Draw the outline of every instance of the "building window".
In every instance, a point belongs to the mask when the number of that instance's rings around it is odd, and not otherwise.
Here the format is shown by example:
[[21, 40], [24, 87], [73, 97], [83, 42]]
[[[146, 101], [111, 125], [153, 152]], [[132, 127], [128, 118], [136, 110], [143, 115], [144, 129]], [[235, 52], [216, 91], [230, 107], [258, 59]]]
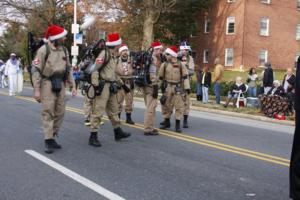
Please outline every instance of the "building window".
[[227, 35], [234, 34], [235, 32], [235, 17], [229, 17], [227, 18], [226, 33]]
[[271, 0], [261, 0], [261, 3], [268, 4], [272, 3], [271, 2]]
[[261, 18], [260, 25], [260, 35], [263, 36], [269, 36], [269, 19], [264, 17], [265, 18]]
[[234, 55], [233, 50], [232, 48], [229, 48], [225, 49], [225, 66], [233, 66], [233, 61]]
[[263, 65], [268, 62], [268, 51], [266, 50], [261, 50], [259, 56], [259, 64], [262, 65]]
[[210, 23], [211, 25], [210, 20], [207, 19], [205, 20], [204, 33], [209, 33], [210, 31]]
[[228, 3], [234, 3], [236, 1], [234, 0], [227, 0]]
[[296, 40], [300, 40], [300, 24], [297, 24], [296, 33]]
[[300, 0], [297, 0], [297, 9], [300, 10]]
[[203, 63], [208, 63], [209, 55], [209, 50], [207, 49], [205, 49], [203, 53]]

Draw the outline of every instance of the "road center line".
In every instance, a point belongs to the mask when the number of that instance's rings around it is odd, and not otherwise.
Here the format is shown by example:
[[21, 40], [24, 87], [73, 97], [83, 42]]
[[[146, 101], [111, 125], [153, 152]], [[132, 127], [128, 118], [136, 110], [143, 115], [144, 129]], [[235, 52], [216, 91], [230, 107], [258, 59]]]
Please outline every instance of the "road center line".
[[25, 152], [38, 160], [49, 166], [53, 168], [72, 179], [90, 189], [104, 197], [110, 200], [125, 200], [125, 199], [114, 193], [106, 189], [92, 181], [63, 166], [56, 162], [32, 150], [25, 150]]
[[[193, 143], [221, 150], [221, 151], [225, 151], [240, 155], [247, 157], [249, 157], [268, 162], [278, 164], [284, 166], [289, 167], [290, 160], [276, 156], [274, 156], [262, 153], [249, 150], [217, 142], [208, 140], [201, 138], [176, 133], [172, 131], [159, 129], [160, 134], [166, 136]], [[66, 109], [67, 111], [74, 112], [79, 114], [83, 114], [83, 110], [73, 107], [67, 106]], [[136, 125], [124, 124], [125, 125], [129, 127], [143, 130], [143, 125], [138, 123], [134, 124]], [[16, 96], [17, 99], [25, 100], [27, 101], [36, 102], [33, 98], [21, 96]], [[108, 120], [108, 118], [104, 116], [103, 115], [103, 120]], [[0, 94], [7, 96], [7, 94], [2, 92], [0, 92]]]

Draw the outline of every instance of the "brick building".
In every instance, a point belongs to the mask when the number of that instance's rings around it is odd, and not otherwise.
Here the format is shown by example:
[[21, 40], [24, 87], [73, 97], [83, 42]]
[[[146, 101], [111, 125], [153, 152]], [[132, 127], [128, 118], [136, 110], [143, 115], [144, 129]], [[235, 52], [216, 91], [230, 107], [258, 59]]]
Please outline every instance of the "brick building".
[[284, 69], [288, 67], [293, 67], [295, 64], [296, 57], [300, 55], [300, 0], [216, 0], [208, 11], [198, 14], [196, 20], [198, 29], [196, 36], [191, 37], [191, 42], [197, 53], [196, 61], [201, 66], [207, 65], [212, 67], [216, 57], [219, 57], [226, 68], [240, 68], [242, 65], [244, 68], [255, 67], [261, 65], [265, 62], [271, 62], [274, 68]]

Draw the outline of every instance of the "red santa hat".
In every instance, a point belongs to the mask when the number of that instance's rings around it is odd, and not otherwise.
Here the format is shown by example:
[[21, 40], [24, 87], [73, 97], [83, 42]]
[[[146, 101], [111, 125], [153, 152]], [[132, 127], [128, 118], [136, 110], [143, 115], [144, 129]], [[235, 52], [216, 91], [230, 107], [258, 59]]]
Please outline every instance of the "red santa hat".
[[117, 46], [121, 44], [122, 42], [122, 41], [118, 33], [110, 33], [112, 34], [108, 34], [107, 37], [106, 45], [109, 46]]
[[63, 28], [59, 26], [55, 25], [50, 25], [52, 26], [49, 26], [45, 34], [45, 38], [46, 40], [50, 39], [48, 40], [53, 41], [59, 39], [60, 39], [66, 36], [68, 32]]
[[172, 46], [170, 47], [165, 50], [165, 54], [169, 54], [173, 57], [177, 57], [178, 55], [178, 50], [176, 46]]
[[155, 49], [163, 48], [162, 44], [159, 42], [152, 42], [151, 45], [152, 48]]
[[127, 45], [126, 44], [122, 44], [119, 49], [119, 53], [120, 53], [125, 50], [129, 50]]

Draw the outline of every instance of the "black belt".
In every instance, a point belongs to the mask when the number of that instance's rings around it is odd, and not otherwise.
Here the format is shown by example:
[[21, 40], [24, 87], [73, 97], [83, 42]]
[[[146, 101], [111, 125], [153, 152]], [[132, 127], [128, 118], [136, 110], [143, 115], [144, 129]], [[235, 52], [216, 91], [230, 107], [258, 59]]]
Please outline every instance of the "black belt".
[[176, 86], [182, 83], [178, 82], [168, 82], [167, 80], [167, 84], [173, 85], [177, 85]]

